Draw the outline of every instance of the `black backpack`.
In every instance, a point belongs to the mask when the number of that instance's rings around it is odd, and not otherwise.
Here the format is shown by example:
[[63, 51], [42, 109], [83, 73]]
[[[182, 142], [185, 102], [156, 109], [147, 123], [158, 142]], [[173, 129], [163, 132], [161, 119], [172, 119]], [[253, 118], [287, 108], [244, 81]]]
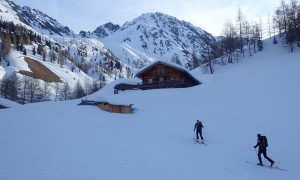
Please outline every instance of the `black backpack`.
[[267, 138], [266, 136], [262, 136], [263, 144], [264, 142], [265, 147], [268, 147], [268, 143]]

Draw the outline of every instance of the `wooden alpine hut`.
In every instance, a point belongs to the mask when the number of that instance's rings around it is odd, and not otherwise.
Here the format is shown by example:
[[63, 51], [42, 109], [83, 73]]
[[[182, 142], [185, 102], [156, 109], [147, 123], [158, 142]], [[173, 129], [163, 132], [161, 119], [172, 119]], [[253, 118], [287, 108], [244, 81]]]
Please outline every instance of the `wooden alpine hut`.
[[201, 84], [201, 82], [199, 81], [183, 68], [175, 64], [167, 62], [161, 61], [157, 61], [145, 67], [135, 74], [138, 78], [142, 79], [142, 84], [140, 85], [140, 89], [149, 89], [170, 88], [182, 88], [195, 86]]

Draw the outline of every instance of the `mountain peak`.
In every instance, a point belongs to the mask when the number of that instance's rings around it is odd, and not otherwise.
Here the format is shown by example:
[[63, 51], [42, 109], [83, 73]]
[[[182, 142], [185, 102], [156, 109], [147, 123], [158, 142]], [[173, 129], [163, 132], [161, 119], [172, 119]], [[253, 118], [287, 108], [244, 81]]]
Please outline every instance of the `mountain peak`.
[[[181, 62], [176, 61], [188, 69], [190, 68], [190, 56], [194, 51], [198, 56], [202, 55], [203, 44], [210, 46], [217, 42], [213, 36], [202, 29], [194, 26], [190, 23], [179, 20], [175, 17], [158, 12], [153, 13], [145, 13], [134, 19], [125, 23], [119, 30], [107, 36], [102, 40], [108, 47], [114, 51], [123, 52], [124, 54], [119, 53], [119, 59], [136, 59], [141, 63], [136, 63], [137, 68], [146, 62], [156, 60], [162, 60], [171, 61], [172, 57], [175, 56], [179, 58]], [[115, 46], [118, 41], [121, 46]]]
[[94, 34], [102, 39], [103, 38], [109, 35], [110, 34], [111, 34], [119, 29], [120, 27], [119, 25], [111, 23], [112, 22], [109, 22], [105, 24], [100, 26], [93, 31]]
[[5, 9], [1, 9], [8, 13], [1, 17], [3, 21], [8, 21], [8, 22], [12, 21], [16, 24], [23, 24], [34, 29], [36, 31], [42, 34], [51, 35], [67, 36], [71, 36], [75, 34], [68, 27], [61, 25], [58, 21], [51, 17], [36, 9], [30, 8], [32, 7], [24, 6], [22, 7], [16, 4], [12, 1], [6, 0], [2, 0], [1, 3]]
[[97, 27], [93, 32], [87, 31], [89, 32], [82, 30], [82, 32], [81, 30], [79, 34], [83, 37], [89, 38], [93, 37], [102, 39], [106, 37], [120, 29], [120, 26], [118, 24], [114, 24], [110, 22], [104, 24]]

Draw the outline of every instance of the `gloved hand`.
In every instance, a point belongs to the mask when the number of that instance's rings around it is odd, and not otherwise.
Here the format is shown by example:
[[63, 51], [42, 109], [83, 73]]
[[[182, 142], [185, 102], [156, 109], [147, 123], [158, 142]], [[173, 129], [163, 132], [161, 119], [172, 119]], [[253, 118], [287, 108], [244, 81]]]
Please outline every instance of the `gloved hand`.
[[253, 147], [256, 148], [256, 146]]

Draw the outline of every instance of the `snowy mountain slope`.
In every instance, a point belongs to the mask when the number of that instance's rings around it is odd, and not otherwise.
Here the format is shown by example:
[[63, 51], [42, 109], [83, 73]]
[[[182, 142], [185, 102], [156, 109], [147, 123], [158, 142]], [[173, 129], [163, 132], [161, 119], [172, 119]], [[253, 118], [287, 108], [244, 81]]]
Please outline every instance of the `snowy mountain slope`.
[[[84, 84], [88, 80], [92, 82], [93, 81], [91, 77], [90, 77], [86, 74], [78, 69], [78, 68], [73, 71], [71, 70], [72, 66], [70, 62], [66, 62], [64, 66], [62, 67], [57, 63], [50, 62], [49, 60], [45, 61], [44, 62], [42, 56], [38, 55], [33, 56], [30, 51], [31, 47], [32, 46], [27, 46], [26, 48], [28, 49], [28, 53], [26, 57], [32, 58], [33, 60], [37, 61], [42, 64], [51, 71], [58, 76], [59, 76], [62, 82], [68, 82], [69, 85], [72, 89], [78, 81], [82, 84]], [[31, 70], [28, 66], [28, 65], [24, 59], [25, 57], [22, 53], [14, 50], [10, 54], [8, 58], [9, 63], [10, 61], [10, 66], [6, 66], [6, 62], [2, 60], [1, 66], [3, 66], [3, 71], [0, 71], [0, 76], [1, 80], [4, 76], [10, 76], [12, 72], [18, 72], [21, 70], [31, 72]], [[56, 84], [54, 83], [50, 83], [53, 88]], [[20, 75], [20, 79], [22, 79], [22, 75]]]
[[134, 64], [146, 64], [152, 61], [152, 59], [170, 61], [176, 53], [184, 66], [190, 61], [191, 55], [194, 51], [200, 56], [202, 49], [207, 46], [212, 46], [216, 41], [213, 36], [200, 28], [196, 27], [189, 23], [161, 13], [146, 13], [135, 19], [126, 23], [118, 30], [102, 39], [100, 40], [121, 59], [125, 62], [130, 61], [138, 61]]
[[75, 36], [74, 32], [67, 27], [62, 25], [56, 20], [36, 9], [33, 9], [27, 6], [21, 7], [13, 2], [14, 1], [6, 0], [1, 0], [0, 3], [0, 12], [1, 20], [3, 21], [14, 22], [14, 24], [21, 24], [29, 29], [33, 29], [39, 33], [47, 35], [55, 35], [71, 37], [69, 36]]
[[[270, 41], [265, 41], [265, 50], [252, 57], [243, 59], [238, 63], [219, 68], [214, 75], [204, 75], [198, 74], [198, 78], [204, 83], [202, 85], [184, 89], [167, 89], [140, 91], [126, 91], [116, 95], [112, 94], [114, 83], [87, 98], [93, 100], [104, 96], [112, 102], [131, 102], [134, 106], [135, 110], [134, 114], [114, 114], [102, 111], [96, 107], [90, 106], [76, 106], [81, 100], [76, 100], [64, 102], [50, 102], [31, 104], [0, 111], [0, 178], [4, 180], [39, 179], [47, 180], [84, 179], [108, 179], [112, 180], [127, 179], [137, 180], [156, 179], [160, 180], [171, 179], [177, 180], [188, 179], [219, 179], [243, 180], [264, 179], [283, 179], [296, 180], [300, 178], [299, 168], [300, 150], [298, 131], [300, 126], [299, 119], [300, 96], [299, 69], [300, 65], [299, 56], [300, 51], [289, 53], [279, 45], [274, 46]], [[276, 163], [280, 167], [288, 169], [288, 172], [264, 168], [249, 164], [244, 161], [258, 162], [254, 147], [257, 133], [267, 135], [269, 143], [268, 154]], [[204, 125], [204, 135], [208, 146], [193, 143], [193, 128], [196, 119], [200, 119]]]
[[72, 36], [70, 37], [75, 36], [75, 33], [66, 26], [61, 25], [58, 21], [52, 18], [38, 10], [30, 8], [25, 6], [18, 10], [18, 15], [22, 21], [23, 22], [33, 28], [37, 31], [43, 34], [49, 35], [53, 35], [68, 36], [66, 37]]
[[5, 21], [12, 22], [15, 24], [23, 24], [29, 29], [31, 29], [31, 27], [30, 27], [25, 24], [21, 22], [18, 16], [18, 14], [15, 10], [15, 9], [19, 9], [20, 7], [14, 3], [15, 2], [5, 0], [1, 0], [0, 3], [0, 14], [1, 20]]
[[[37, 10], [33, 9], [29, 7], [21, 7], [12, 1], [6, 0], [1, 0], [0, 5], [0, 13], [2, 21], [7, 21], [12, 22], [15, 24], [20, 24], [28, 29], [32, 30], [33, 32], [42, 33], [43, 35], [43, 39], [51, 39], [53, 43], [57, 44], [62, 42], [55, 41], [53, 38], [58, 39], [65, 39], [60, 35], [67, 36], [73, 33], [64, 29], [62, 25], [52, 18], [48, 16]], [[72, 88], [76, 82], [74, 82], [74, 79], [78, 80], [83, 83], [85, 78], [92, 79], [89, 77], [87, 75], [81, 72], [75, 73], [71, 72], [71, 66], [66, 64], [65, 68], [60, 68], [58, 64], [43, 62], [41, 55], [32, 56], [32, 50], [34, 46], [37, 47], [37, 44], [24, 46], [27, 50], [29, 57], [38, 61], [42, 63], [50, 69], [54, 70], [55, 73], [59, 75], [64, 82], [69, 82]], [[0, 66], [0, 79], [7, 75], [8, 76], [13, 72], [17, 72], [21, 70], [27, 71], [31, 71], [28, 66], [24, 59], [23, 52], [18, 52], [13, 48], [8, 56], [6, 61], [1, 61]], [[61, 38], [55, 38], [55, 36], [48, 37], [47, 35], [56, 34]], [[65, 47], [69, 46], [65, 42]], [[10, 66], [7, 66], [7, 62], [9, 62]], [[64, 37], [68, 40], [70, 38]], [[68, 74], [65, 72], [70, 72]]]
[[[38, 48], [37, 42], [32, 42], [32, 45], [26, 45], [27, 54], [29, 57], [42, 63], [60, 77], [65, 84], [67, 81], [72, 89], [77, 82], [77, 81], [81, 82], [81, 85], [88, 84], [88, 86], [92, 85], [94, 82], [98, 82], [100, 78], [107, 83], [108, 83], [115, 79], [126, 77], [132, 74], [133, 68], [126, 65], [119, 61], [107, 47], [104, 47], [103, 43], [96, 39], [90, 38], [84, 38], [76, 36], [67, 27], [63, 26], [54, 19], [39, 11], [28, 7], [20, 7], [12, 1], [6, 0], [2, 0], [0, 3], [0, 15], [2, 21], [8, 21], [25, 27], [35, 33], [41, 35], [41, 43], [46, 52], [46, 62], [43, 62], [43, 57], [39, 55], [32, 56], [33, 47]], [[0, 80], [5, 76], [10, 76], [12, 72], [17, 72], [21, 70], [31, 72], [27, 64], [23, 59], [23, 52], [16, 52], [16, 44], [10, 49], [12, 50], [5, 61], [0, 61]], [[52, 64], [52, 60], [50, 64], [50, 54], [55, 54], [55, 60], [59, 59], [60, 53], [61, 51], [67, 52], [69, 56], [66, 60], [63, 68], [59, 67], [57, 60]], [[115, 31], [116, 26], [108, 23], [103, 26], [109, 31]], [[123, 71], [114, 67], [117, 62], [121, 64]], [[5, 32], [7, 31], [6, 27], [2, 27], [0, 32]], [[15, 33], [13, 28], [9, 31], [16, 34], [20, 32], [16, 31]], [[108, 73], [108, 66], [112, 68]], [[74, 75], [73, 70], [77, 71]]]
[[[43, 60], [43, 56], [38, 54], [33, 55], [33, 48], [37, 49], [38, 45], [34, 43], [31, 45], [26, 45], [27, 55], [25, 56], [14, 48], [13, 47], [8, 57], [0, 62], [0, 80], [11, 76], [13, 72], [17, 72], [19, 79], [21, 80], [20, 87], [23, 87], [24, 73], [18, 73], [21, 71], [32, 72], [25, 60], [25, 57], [42, 64], [52, 72], [45, 77], [49, 77], [53, 73], [61, 79], [59, 83], [60, 89], [67, 84], [70, 88], [70, 93], [74, 92], [74, 90], [78, 82], [83, 86], [85, 86], [87, 92], [91, 92], [95, 84], [99, 88], [105, 84], [113, 81], [116, 79], [132, 76], [133, 68], [122, 63], [121, 64], [123, 70], [116, 68], [115, 64], [120, 61], [105, 47], [103, 43], [95, 39], [85, 38], [72, 38], [57, 36], [50, 36], [48, 40], [55, 43], [52, 44], [53, 50], [56, 47], [60, 47], [64, 52], [68, 53], [70, 58], [65, 59], [62, 66], [59, 61], [60, 54], [50, 50], [50, 47], [45, 46], [48, 55], [53, 52], [56, 54], [56, 59], [51, 61], [51, 57], [47, 56], [45, 60]], [[51, 100], [54, 100], [55, 94], [55, 87], [57, 87], [57, 83], [51, 81], [50, 86]], [[43, 78], [37, 74], [35, 74], [37, 78], [42, 80], [38, 81], [40, 85], [44, 85], [45, 83]], [[83, 56], [79, 54], [79, 49], [87, 54]], [[79, 68], [84, 64], [87, 68], [85, 71]], [[112, 63], [112, 69], [108, 71], [111, 65]]]

